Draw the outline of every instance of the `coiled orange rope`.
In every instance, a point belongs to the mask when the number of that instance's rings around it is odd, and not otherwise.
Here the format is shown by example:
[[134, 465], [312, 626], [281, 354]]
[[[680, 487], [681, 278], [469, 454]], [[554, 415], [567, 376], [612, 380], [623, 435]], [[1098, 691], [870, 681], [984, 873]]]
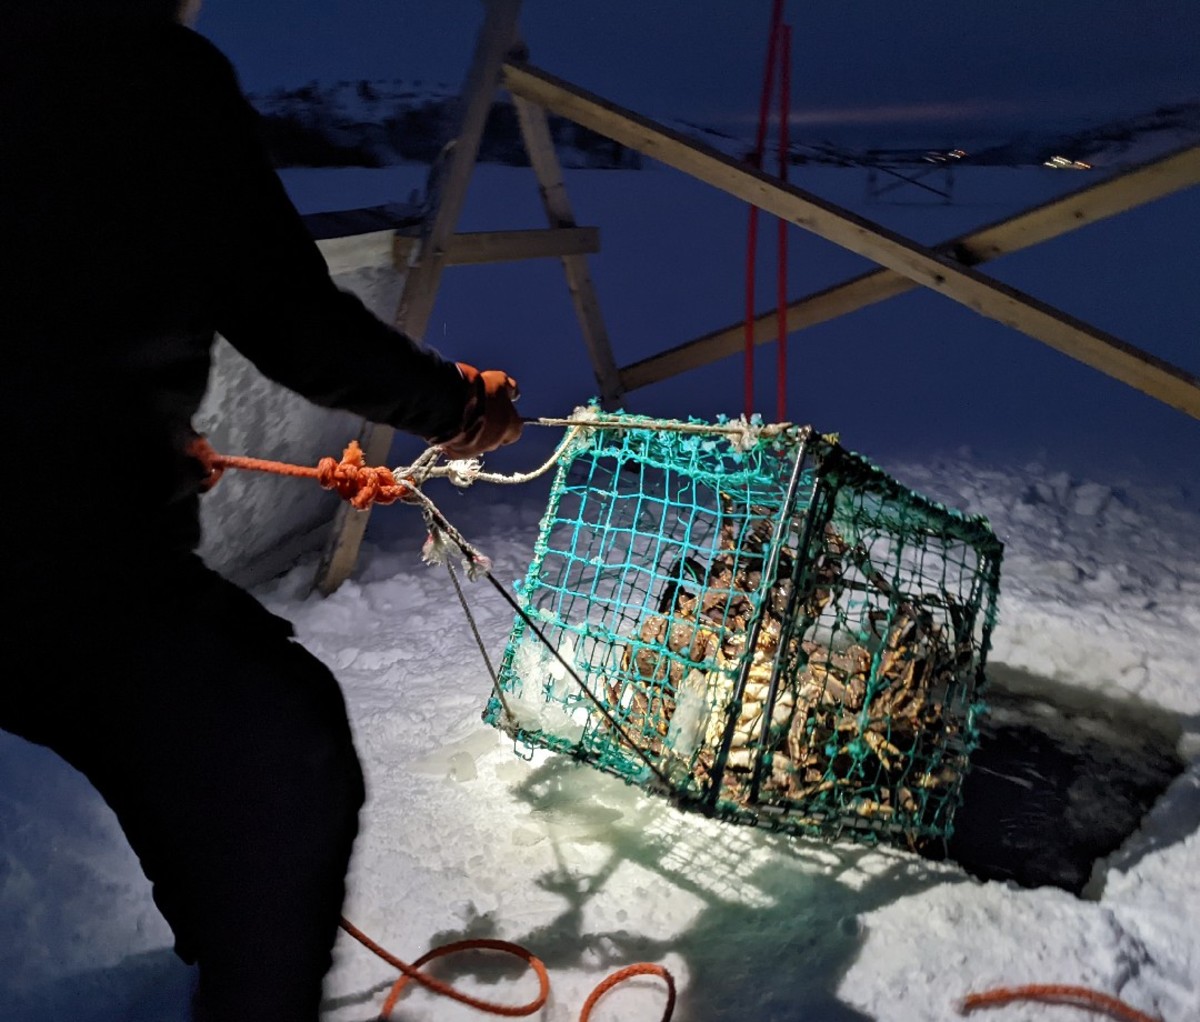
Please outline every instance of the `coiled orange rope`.
[[408, 482], [396, 479], [391, 469], [365, 466], [363, 453], [357, 441], [352, 440], [346, 448], [340, 462], [331, 457], [322, 458], [316, 467], [299, 466], [282, 462], [240, 456], [222, 455], [215, 451], [204, 437], [196, 437], [188, 446], [187, 453], [196, 458], [205, 470], [204, 490], [211, 489], [219, 480], [227, 467], [266, 472], [295, 477], [313, 478], [324, 488], [334, 490], [356, 508], [362, 510], [374, 504], [385, 505], [412, 497], [412, 487]]
[[[506, 1017], [524, 1017], [539, 1011], [547, 1001], [550, 987], [548, 974], [543, 962], [525, 948], [507, 941], [483, 938], [470, 939], [449, 943], [427, 952], [409, 965], [386, 950], [343, 917], [339, 924], [346, 933], [386, 962], [401, 971], [402, 975], [392, 986], [381, 1008], [379, 1022], [386, 1022], [403, 991], [412, 979], [435, 992], [485, 1012]], [[535, 999], [526, 1004], [513, 1006], [493, 1003], [467, 995], [442, 982], [419, 971], [425, 963], [457, 952], [480, 949], [501, 951], [518, 957], [529, 965], [539, 980], [539, 993]], [[676, 997], [673, 977], [664, 967], [649, 963], [637, 963], [615, 972], [599, 984], [588, 997], [581, 1012], [579, 1022], [588, 1022], [593, 1007], [606, 992], [624, 980], [639, 975], [658, 975], [666, 982], [669, 997], [661, 1022], [669, 1022], [673, 1014]]]
[[1102, 1013], [1121, 1022], [1163, 1022], [1160, 1018], [1145, 1013], [1112, 996], [1081, 986], [1058, 984], [1032, 984], [1013, 987], [1000, 987], [967, 996], [962, 1003], [960, 1010], [963, 1015], [979, 1008], [997, 1007], [1020, 1001], [1036, 1001], [1044, 1003], [1070, 1005]]
[[673, 1014], [676, 998], [676, 992], [673, 978], [670, 972], [663, 967], [652, 963], [636, 963], [616, 971], [600, 983], [587, 998], [581, 1011], [579, 1022], [589, 1022], [592, 1009], [602, 996], [622, 981], [640, 975], [656, 975], [663, 979], [667, 986], [668, 996], [661, 1022], [669, 1022]]

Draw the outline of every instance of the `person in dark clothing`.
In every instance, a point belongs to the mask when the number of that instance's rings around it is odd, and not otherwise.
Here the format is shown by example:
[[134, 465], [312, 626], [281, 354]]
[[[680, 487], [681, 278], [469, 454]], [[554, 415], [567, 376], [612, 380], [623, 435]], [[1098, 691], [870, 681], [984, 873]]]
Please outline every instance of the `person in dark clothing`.
[[365, 788], [342, 694], [330, 670], [292, 639], [291, 626], [203, 564], [196, 553], [204, 470], [188, 452], [192, 420], [207, 385], [214, 334], [220, 333], [270, 378], [313, 401], [425, 438], [458, 458], [484, 453], [519, 437], [514, 383], [506, 374], [453, 364], [384, 323], [335, 285], [260, 143], [256, 118], [223, 54], [177, 19], [177, 4], [161, 0], [44, 0], [31, 5], [6, 4], [0, 16], [0, 208], [3, 438], [20, 469], [3, 474], [2, 490], [8, 593], [20, 606], [5, 624], [6, 677], [0, 684], [0, 727], [56, 751], [90, 780], [118, 816], [185, 960], [199, 965], [194, 1017], [205, 1022], [315, 1022], [336, 933]]

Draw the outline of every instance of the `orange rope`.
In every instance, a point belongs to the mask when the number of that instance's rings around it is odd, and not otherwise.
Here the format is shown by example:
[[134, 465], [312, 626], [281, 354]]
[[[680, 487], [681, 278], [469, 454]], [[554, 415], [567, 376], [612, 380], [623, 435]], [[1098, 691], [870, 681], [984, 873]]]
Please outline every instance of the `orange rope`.
[[626, 979], [639, 975], [656, 975], [662, 978], [667, 986], [668, 996], [661, 1022], [669, 1022], [673, 1014], [676, 998], [676, 992], [673, 978], [670, 972], [663, 967], [652, 963], [637, 963], [619, 970], [606, 978], [595, 988], [586, 1000], [580, 1014], [579, 1022], [587, 1022], [591, 1017], [591, 1012], [597, 1001], [612, 988]]
[[408, 482], [397, 479], [387, 467], [369, 467], [364, 464], [364, 455], [357, 441], [353, 441], [346, 447], [340, 463], [331, 457], [322, 458], [315, 468], [249, 457], [218, 454], [204, 437], [198, 436], [188, 445], [187, 452], [201, 463], [206, 473], [203, 488], [207, 490], [215, 486], [227, 468], [234, 468], [316, 479], [323, 488], [334, 490], [356, 508], [362, 510], [373, 504], [386, 505], [412, 496], [412, 485]]
[[1061, 1004], [1079, 1007], [1104, 1014], [1121, 1022], [1163, 1022], [1160, 1018], [1146, 1014], [1114, 997], [1085, 987], [1060, 984], [1031, 984], [1014, 987], [1001, 987], [967, 996], [961, 1006], [961, 1013], [966, 1014], [978, 1008], [997, 1007], [1020, 1001], [1035, 1001], [1052, 1004]]
[[[511, 1017], [526, 1016], [538, 1011], [545, 1003], [549, 993], [549, 979], [544, 964], [524, 948], [506, 941], [483, 939], [458, 941], [429, 951], [410, 965], [390, 953], [343, 917], [340, 922], [342, 929], [366, 948], [403, 973], [391, 989], [380, 1013], [381, 1021], [388, 1018], [401, 992], [411, 980], [416, 980], [435, 992], [486, 1012]], [[504, 951], [523, 959], [531, 966], [539, 980], [539, 993], [537, 998], [525, 1005], [513, 1006], [500, 1005], [478, 999], [457, 991], [451, 986], [418, 971], [420, 966], [427, 962], [451, 953], [469, 949], [484, 949]]]
[[[382, 1006], [379, 1017], [380, 1022], [387, 1022], [403, 990], [414, 980], [435, 992], [487, 1013], [509, 1017], [524, 1017], [539, 1011], [546, 1003], [550, 991], [549, 977], [544, 963], [525, 948], [507, 941], [483, 938], [469, 939], [450, 943], [427, 952], [410, 965], [390, 953], [343, 917], [339, 925], [350, 936], [403, 974], [392, 986]], [[419, 971], [419, 967], [430, 961], [456, 952], [479, 949], [502, 951], [526, 961], [538, 977], [539, 989], [537, 997], [527, 1004], [513, 1006], [493, 1003], [472, 997]], [[676, 996], [673, 978], [664, 967], [648, 963], [639, 963], [618, 971], [600, 983], [586, 1000], [579, 1022], [588, 1022], [592, 1008], [602, 995], [622, 980], [636, 975], [653, 974], [661, 976], [667, 983], [669, 999], [661, 1022], [671, 1022]]]

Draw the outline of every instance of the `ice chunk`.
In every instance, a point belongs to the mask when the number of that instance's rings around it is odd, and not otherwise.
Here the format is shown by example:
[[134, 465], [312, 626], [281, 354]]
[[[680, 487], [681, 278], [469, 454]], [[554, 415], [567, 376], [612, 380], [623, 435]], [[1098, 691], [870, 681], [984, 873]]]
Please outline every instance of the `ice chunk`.
[[710, 703], [705, 673], [693, 668], [683, 680], [678, 689], [676, 703], [666, 738], [666, 744], [677, 756], [689, 761], [699, 748], [707, 729], [710, 712]]

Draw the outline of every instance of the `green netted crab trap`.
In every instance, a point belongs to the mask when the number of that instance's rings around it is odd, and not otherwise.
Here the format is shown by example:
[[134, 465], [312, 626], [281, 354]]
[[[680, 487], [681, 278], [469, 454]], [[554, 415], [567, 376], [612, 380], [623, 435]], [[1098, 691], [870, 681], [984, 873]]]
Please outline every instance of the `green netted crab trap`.
[[977, 743], [985, 660], [995, 613], [1002, 547], [984, 518], [959, 513], [911, 491], [871, 464], [808, 427], [665, 421], [617, 413], [573, 431], [563, 444], [530, 568], [517, 593], [519, 607], [484, 719], [512, 735], [520, 748], [562, 752], [704, 814], [809, 835], [888, 839], [913, 846], [949, 836], [971, 752]]

